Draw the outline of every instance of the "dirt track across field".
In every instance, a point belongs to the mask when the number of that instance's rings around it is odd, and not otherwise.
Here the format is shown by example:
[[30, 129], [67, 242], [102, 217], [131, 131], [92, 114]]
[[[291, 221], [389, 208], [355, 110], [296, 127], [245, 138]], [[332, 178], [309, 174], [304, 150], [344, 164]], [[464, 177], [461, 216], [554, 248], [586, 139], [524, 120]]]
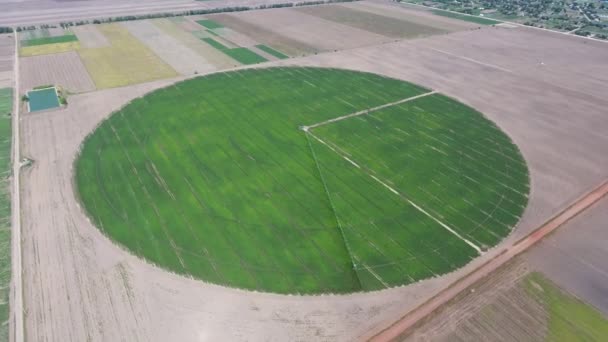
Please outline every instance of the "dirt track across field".
[[[608, 57], [608, 45], [561, 35], [520, 28], [483, 28], [405, 42], [395, 42], [273, 63], [338, 67], [369, 71], [411, 81], [454, 97], [480, 110], [510, 135], [521, 150], [530, 167], [531, 189], [529, 205], [516, 231], [502, 244], [458, 271], [404, 287], [363, 294], [314, 296], [287, 296], [248, 292], [217, 286], [175, 275], [148, 264], [115, 245], [90, 223], [77, 202], [72, 166], [82, 140], [102, 120], [119, 107], [150, 90], [169, 84], [170, 80], [74, 95], [67, 109], [22, 116], [22, 155], [34, 160], [33, 165], [22, 171], [22, 234], [23, 242], [25, 326], [29, 340], [59, 340], [63, 341], [102, 340], [156, 341], [243, 340], [311, 340], [352, 341], [375, 334], [455, 281], [478, 267], [564, 209], [580, 196], [608, 177], [608, 135], [608, 120], [606, 116], [608, 85], [605, 61]], [[570, 67], [582, 59], [586, 62], [579, 68]]]

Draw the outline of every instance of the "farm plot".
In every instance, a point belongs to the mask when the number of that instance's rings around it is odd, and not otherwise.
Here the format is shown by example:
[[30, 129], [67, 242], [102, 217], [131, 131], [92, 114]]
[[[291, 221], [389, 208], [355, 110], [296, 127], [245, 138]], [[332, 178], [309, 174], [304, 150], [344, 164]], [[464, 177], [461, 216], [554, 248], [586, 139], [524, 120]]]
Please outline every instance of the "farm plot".
[[101, 89], [121, 86], [177, 76], [175, 70], [157, 56], [154, 52], [128, 32], [126, 28], [119, 24], [104, 24], [97, 27], [110, 42], [110, 46], [100, 48], [82, 49], [78, 52], [97, 87]]
[[10, 159], [11, 137], [11, 118], [9, 114], [12, 113], [13, 93], [11, 88], [4, 88], [0, 90], [0, 340], [8, 340], [9, 301], [9, 297], [11, 265], [11, 241], [10, 220], [11, 216], [10, 197]]
[[235, 66], [234, 61], [226, 55], [209, 45], [201, 41], [201, 40], [191, 33], [183, 30], [180, 26], [169, 20], [165, 19], [153, 20], [153, 23], [167, 34], [194, 51], [203, 58], [217, 70]]
[[297, 8], [299, 12], [309, 14], [324, 19], [337, 22], [346, 25], [385, 36], [396, 38], [410, 38], [426, 36], [437, 34], [446, 33], [447, 31], [425, 24], [408, 21], [406, 17], [400, 19], [337, 5], [332, 5], [328, 6], [316, 6]]
[[601, 341], [608, 332], [608, 320], [599, 312], [552, 282], [543, 273], [532, 272], [529, 265], [519, 257], [474, 285], [475, 291], [463, 293], [435, 315], [398, 340], [403, 341], [540, 341]]
[[213, 38], [203, 38], [202, 40], [207, 43], [211, 46], [219, 50], [238, 62], [245, 65], [252, 64], [261, 63], [267, 61], [267, 59], [246, 48], [240, 47], [236, 47], [232, 48], [225, 46], [217, 40]]
[[[391, 38], [368, 31], [315, 17], [301, 12], [295, 9], [276, 9], [278, 10], [244, 12], [233, 14], [208, 16], [217, 22], [241, 32], [246, 32], [253, 38], [265, 44], [276, 47], [280, 50], [292, 55], [297, 55], [297, 53], [290, 53], [288, 49], [272, 43], [273, 35], [284, 36], [293, 41], [302, 43], [313, 48], [310, 52], [321, 51], [330, 51], [365, 46], [390, 41]], [[256, 26], [262, 28], [263, 32], [271, 31], [271, 37], [255, 37]], [[226, 17], [233, 17], [237, 20], [226, 20]], [[246, 26], [254, 26], [253, 30], [248, 30]], [[241, 21], [247, 24], [238, 26]]]
[[481, 114], [438, 93], [364, 115], [314, 128], [313, 133], [341, 153], [351, 159], [372, 176], [377, 177], [408, 199], [427, 211], [482, 250], [494, 245], [510, 232], [525, 209], [529, 189], [527, 167], [517, 148], [497, 127], [486, 122]]
[[[377, 179], [395, 177], [381, 168], [377, 174], [363, 167], [355, 167], [344, 151], [317, 139], [328, 127], [359, 119], [356, 115], [337, 122], [335, 118], [418, 96], [444, 107], [444, 98], [430, 95], [428, 90], [409, 83], [366, 73], [333, 69], [305, 68], [246, 69], [183, 81], [135, 100], [102, 123], [84, 143], [76, 165], [76, 179], [81, 199], [91, 218], [104, 233], [139, 256], [170, 270], [217, 284], [280, 293], [314, 293], [366, 291], [401, 285], [448, 272], [465, 264], [478, 255], [478, 251], [439, 219], [434, 206], [424, 210], [410, 199], [398, 195]], [[439, 110], [430, 113], [448, 116], [427, 123], [401, 105], [394, 107], [405, 117], [416, 117], [425, 132], [417, 135], [420, 144], [411, 146], [415, 153], [424, 156], [428, 179], [438, 180], [446, 171], [455, 184], [466, 176], [496, 192], [508, 191], [494, 181], [471, 171], [468, 165], [460, 168], [464, 174], [450, 173], [443, 168], [434, 168], [437, 142], [425, 131], [446, 124], [443, 133], [453, 130], [457, 121], [463, 137], [453, 137], [460, 145], [443, 151], [457, 159], [461, 157], [474, 166], [487, 161], [484, 156], [474, 155], [470, 161], [468, 147], [488, 128], [502, 154], [492, 155], [497, 166], [507, 164], [520, 157], [507, 137], [475, 111], [449, 102], [458, 110], [455, 115]], [[373, 165], [392, 165], [391, 139]], [[456, 203], [461, 206], [490, 205], [480, 199], [475, 202]], [[492, 221], [481, 223], [479, 231], [493, 231]], [[376, 139], [372, 128], [362, 139]], [[436, 191], [435, 183], [425, 182], [430, 188], [425, 191]], [[504, 236], [509, 230], [498, 230]], [[330, 124], [313, 125], [333, 120]]]
[[291, 56], [296, 56], [310, 54], [320, 51], [312, 45], [296, 38], [294, 39], [274, 30], [265, 28], [259, 25], [241, 19], [240, 16], [224, 14], [213, 15], [214, 20], [221, 23], [225, 26], [239, 32], [247, 32], [248, 36], [257, 41], [264, 44], [275, 48]]
[[59, 30], [49, 31], [49, 29], [39, 29], [41, 30], [28, 31], [20, 36], [20, 56], [32, 56], [63, 52], [75, 50], [80, 47], [77, 36], [70, 31], [61, 29]]
[[110, 45], [110, 44], [106, 37], [98, 30], [96, 25], [82, 25], [80, 26], [76, 26], [72, 28], [73, 31], [77, 37], [83, 48], [95, 48], [106, 47]]
[[433, 27], [443, 31], [452, 32], [470, 29], [479, 27], [479, 25], [472, 23], [435, 15], [430, 11], [425, 8], [418, 8], [407, 7], [397, 3], [359, 1], [354, 3], [343, 3], [338, 6], [358, 11], [366, 12], [382, 16], [422, 25]]
[[190, 75], [196, 72], [207, 72], [215, 70], [214, 66], [194, 51], [166, 33], [149, 21], [131, 21], [123, 24], [128, 28], [130, 33], [144, 43], [162, 59], [174, 69], [183, 75]]
[[39, 86], [51, 84], [59, 85], [70, 92], [74, 93], [85, 92], [95, 90], [95, 86], [85, 67], [77, 53], [75, 51], [41, 56], [26, 57], [20, 59], [21, 85], [21, 92]]

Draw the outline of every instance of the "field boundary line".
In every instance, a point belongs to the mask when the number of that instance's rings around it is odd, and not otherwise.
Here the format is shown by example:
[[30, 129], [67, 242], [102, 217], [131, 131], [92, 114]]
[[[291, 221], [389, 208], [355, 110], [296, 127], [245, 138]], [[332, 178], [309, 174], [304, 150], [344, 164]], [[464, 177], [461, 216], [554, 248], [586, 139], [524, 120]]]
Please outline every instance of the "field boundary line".
[[406, 313], [400, 318], [379, 332], [370, 333], [369, 337], [359, 336], [363, 339], [376, 342], [381, 341], [393, 341], [413, 327], [420, 321], [432, 314], [449, 302], [461, 293], [498, 269], [513, 258], [521, 254], [565, 224], [608, 195], [608, 178], [596, 187], [579, 197], [567, 207], [557, 213], [546, 221], [539, 227], [504, 249], [495, 256], [460, 278], [453, 282], [426, 301]]
[[484, 253], [481, 248], [472, 242], [461, 235], [452, 228], [440, 220], [435, 217], [430, 213], [402, 194], [377, 177], [362, 169], [360, 165], [350, 159], [335, 149], [326, 142], [316, 136], [312, 132], [308, 131], [305, 133], [309, 134], [318, 141], [329, 148], [337, 154], [359, 169], [360, 169], [367, 175], [383, 186], [391, 192], [403, 199], [409, 204], [422, 213], [433, 220], [445, 229], [467, 244], [474, 249], [481, 255]]
[[418, 99], [424, 97], [438, 93], [438, 91], [434, 90], [429, 92], [428, 92], [396, 101], [388, 103], [378, 106], [361, 110], [356, 112], [323, 121], [306, 126], [302, 126], [301, 129], [305, 131], [325, 125], [336, 122], [344, 120], [349, 118], [371, 113], [385, 108], [397, 105]]

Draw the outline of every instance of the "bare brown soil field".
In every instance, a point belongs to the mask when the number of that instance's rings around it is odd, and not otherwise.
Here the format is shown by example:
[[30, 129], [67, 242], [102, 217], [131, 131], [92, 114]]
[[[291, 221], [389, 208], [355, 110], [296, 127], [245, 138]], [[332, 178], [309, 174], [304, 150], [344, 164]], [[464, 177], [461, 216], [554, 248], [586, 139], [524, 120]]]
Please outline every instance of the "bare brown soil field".
[[227, 68], [236, 66], [233, 60], [218, 50], [205, 43], [189, 32], [185, 31], [179, 26], [173, 22], [167, 19], [159, 19], [151, 21], [164, 32], [178, 41], [182, 44], [195, 52], [209, 63], [209, 70], [198, 70], [202, 73]]
[[[223, 288], [172, 274], [145, 263], [116, 246], [89, 222], [76, 200], [72, 182], [72, 164], [82, 139], [105, 117], [129, 100], [169, 82], [169, 80], [72, 96], [67, 110], [24, 116], [22, 125], [24, 154], [35, 161], [22, 174], [25, 323], [30, 340], [182, 340], [315, 340], [350, 341], [360, 339], [380, 330], [451, 283], [501, 251], [501, 246], [491, 250], [462, 269], [447, 275], [404, 287], [369, 293], [337, 296], [281, 296]], [[341, 67], [369, 71], [414, 82], [452, 96], [484, 113], [510, 135], [520, 148], [529, 165], [532, 184], [529, 205], [516, 231], [504, 243], [510, 243], [538, 226], [608, 176], [608, 157], [603, 150], [608, 144], [608, 137], [602, 134], [608, 127], [608, 117], [604, 115], [608, 100], [595, 95], [608, 92], [608, 85], [592, 71], [602, 69], [608, 54], [608, 46], [583, 42], [572, 37], [533, 32], [527, 29], [488, 28], [404, 42], [393, 43], [270, 63]], [[506, 56], [495, 59], [495, 34], [502, 35], [512, 48], [501, 52]], [[561, 66], [562, 54], [571, 57], [572, 61], [589, 60], [583, 69]], [[458, 50], [462, 35], [475, 44], [464, 53]], [[535, 47], [554, 39], [551, 55]], [[509, 53], [515, 58], [526, 56], [516, 68], [507, 63]], [[549, 68], [534, 72], [537, 59], [543, 59]], [[265, 43], [251, 32], [226, 25]], [[231, 15], [218, 15], [213, 18], [238, 18]], [[180, 32], [196, 40], [190, 33], [176, 28]]]
[[208, 61], [184, 44], [165, 32], [151, 21], [129, 21], [122, 24], [127, 27], [130, 33], [150, 48], [157, 55], [179, 73], [183, 75], [191, 75], [197, 72], [207, 72], [214, 69], [212, 64]]
[[[330, 21], [300, 12], [295, 9], [288, 8], [227, 14], [251, 25], [260, 27], [264, 30], [278, 33], [293, 40], [302, 42], [319, 51], [331, 51], [364, 46], [390, 41], [391, 38], [357, 28]], [[220, 17], [219, 22], [238, 31], [247, 33], [257, 40], [264, 41], [255, 36], [247, 29], [233, 26]]]
[[298, 39], [293, 39], [279, 32], [264, 28], [260, 26], [241, 19], [237, 16], [225, 14], [217, 14], [209, 17], [227, 27], [239, 32], [247, 32], [248, 36], [263, 44], [265, 44], [278, 49], [292, 56], [300, 56], [318, 52], [319, 50], [311, 45]]
[[297, 11], [342, 24], [381, 35], [396, 38], [414, 38], [445, 33], [449, 31], [432, 26], [425, 23], [419, 23], [407, 20], [406, 16], [399, 19], [389, 16], [378, 14], [363, 10], [359, 10], [357, 6], [348, 7], [337, 5], [332, 5], [328, 6], [318, 6], [297, 8]]
[[425, 8], [409, 6], [392, 2], [368, 0], [338, 4], [337, 6], [344, 7], [360, 11], [363, 11], [410, 22], [435, 27], [444, 31], [452, 32], [471, 29], [479, 27], [480, 25], [473, 23], [446, 17], [438, 16], [433, 14]]
[[567, 224], [563, 229], [546, 239], [536, 248], [526, 255], [528, 263], [535, 269], [541, 271], [550, 279], [564, 289], [581, 299], [589, 303], [608, 316], [608, 269], [608, 248], [608, 230], [606, 229], [608, 220], [608, 198], [605, 198], [594, 207], [589, 209], [585, 216], [576, 218]]
[[106, 47], [110, 45], [110, 44], [106, 37], [98, 30], [96, 25], [84, 25], [82, 26], [77, 26], [72, 28], [72, 31], [75, 33], [83, 48], [95, 48]]
[[96, 89], [92, 80], [78, 54], [72, 51], [63, 53], [20, 58], [21, 92], [24, 92], [37, 86], [48, 85], [56, 85], [62, 87], [72, 93], [77, 93], [91, 91]]

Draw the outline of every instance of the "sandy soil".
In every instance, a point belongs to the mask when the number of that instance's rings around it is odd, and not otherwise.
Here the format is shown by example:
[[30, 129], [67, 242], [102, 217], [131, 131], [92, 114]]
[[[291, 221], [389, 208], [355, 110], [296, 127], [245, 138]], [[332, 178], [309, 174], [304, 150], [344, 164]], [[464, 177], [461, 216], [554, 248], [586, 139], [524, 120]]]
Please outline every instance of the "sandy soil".
[[81, 26], [76, 26], [71, 29], [76, 35], [81, 44], [82, 47], [87, 48], [97, 48], [109, 46], [109, 42], [105, 36], [98, 30], [96, 25], [85, 25]]
[[23, 92], [34, 87], [51, 84], [60, 86], [72, 93], [86, 92], [91, 91], [96, 89], [94, 84], [79, 56], [75, 51], [62, 53], [21, 58], [20, 59], [21, 91]]
[[[25, 116], [22, 120], [24, 154], [36, 161], [22, 176], [25, 320], [28, 339], [72, 341], [91, 340], [187, 340], [356, 340], [383, 327], [501, 250], [495, 248], [462, 269], [453, 273], [406, 287], [371, 293], [336, 296], [299, 297], [245, 292], [216, 286], [174, 275], [147, 264], [115, 246], [91, 224], [77, 204], [72, 183], [72, 164], [80, 142], [103, 118], [129, 100], [168, 82], [164, 81], [73, 96], [67, 110]], [[603, 149], [608, 145], [606, 108], [608, 100], [595, 94], [608, 92], [608, 85], [598, 78], [596, 70], [603, 70], [608, 53], [608, 46], [550, 33], [537, 33], [527, 29], [488, 28], [407, 42], [401, 42], [283, 61], [274, 63], [343, 67], [371, 71], [412, 81], [454, 97], [480, 110], [506, 131], [520, 147], [530, 167], [532, 187], [529, 206], [516, 232], [507, 239], [511, 242], [529, 232], [608, 176], [608, 156]], [[494, 34], [503, 35], [512, 48], [501, 52], [516, 59], [526, 56], [517, 67], [504, 62], [509, 56], [494, 59]], [[561, 66], [562, 54], [572, 58], [572, 64], [585, 59], [585, 67], [575, 70]], [[463, 34], [476, 45], [464, 54], [459, 48]], [[558, 39], [550, 55], [540, 49], [545, 39]], [[541, 72], [533, 71], [540, 57], [548, 67]], [[329, 42], [338, 37], [329, 35]], [[442, 52], [435, 46], [440, 42]]]
[[536, 248], [527, 255], [528, 262], [535, 268], [541, 271], [550, 279], [564, 289], [596, 307], [606, 315], [608, 315], [608, 267], [607, 261], [608, 257], [608, 220], [608, 198], [606, 198], [589, 210], [585, 216], [576, 218], [565, 226], [561, 230], [544, 241]]
[[214, 65], [186, 45], [177, 40], [150, 21], [129, 21], [122, 24], [128, 28], [129, 32], [146, 45], [157, 55], [179, 73], [183, 75], [191, 75], [195, 72], [205, 73], [216, 69]]

